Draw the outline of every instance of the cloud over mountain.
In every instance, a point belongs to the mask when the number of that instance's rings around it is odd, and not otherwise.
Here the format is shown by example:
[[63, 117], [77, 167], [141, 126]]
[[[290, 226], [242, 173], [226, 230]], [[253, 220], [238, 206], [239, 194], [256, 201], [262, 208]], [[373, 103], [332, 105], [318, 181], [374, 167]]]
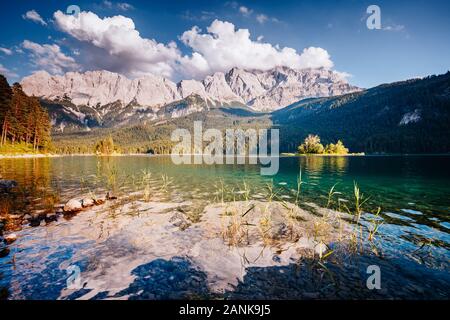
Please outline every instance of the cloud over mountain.
[[[298, 69], [307, 68], [316, 68], [323, 67], [327, 69], [332, 68], [333, 64], [327, 51], [321, 48], [311, 47], [305, 48], [300, 55], [295, 49], [287, 47], [280, 48], [269, 43], [265, 43], [251, 40], [249, 29], [236, 29], [233, 23], [216, 20], [207, 28], [207, 33], [202, 33], [198, 27], [194, 27], [190, 30], [183, 33], [181, 40], [195, 52], [199, 55], [190, 60], [190, 62], [199, 66], [198, 70], [204, 72], [203, 76], [210, 73], [227, 70], [233, 67], [248, 69], [268, 70], [277, 66], [287, 66]], [[205, 66], [208, 66], [207, 70], [205, 70]]]
[[103, 51], [91, 50], [87, 46], [88, 54], [101, 55], [101, 60], [106, 64], [99, 67], [123, 73], [132, 76], [138, 76], [150, 73], [171, 77], [173, 76], [175, 62], [179, 56], [179, 52], [174, 41], [166, 45], [153, 40], [141, 37], [139, 31], [136, 30], [135, 25], [132, 19], [120, 15], [111, 17], [107, 17], [102, 19], [92, 12], [81, 12], [78, 18], [72, 15], [67, 15], [58, 10], [54, 15], [55, 22], [59, 29], [81, 42], [97, 48], [103, 49]]
[[298, 69], [322, 67], [328, 69], [332, 68], [333, 64], [328, 53], [325, 49], [314, 47], [305, 48], [301, 53], [290, 47], [281, 47], [252, 39], [249, 29], [237, 29], [233, 23], [215, 19], [204, 33], [197, 25], [186, 31], [180, 36], [179, 40], [190, 49], [191, 53], [183, 54], [174, 41], [164, 44], [154, 39], [142, 38], [132, 19], [121, 15], [110, 17], [101, 18], [93, 12], [81, 12], [78, 17], [58, 11], [54, 14], [54, 22], [59, 29], [79, 42], [81, 50], [79, 58], [84, 59], [83, 63], [84, 69], [104, 69], [125, 74], [131, 77], [138, 77], [148, 74], [159, 75], [174, 79], [187, 78], [193, 78], [200, 79], [207, 75], [218, 71], [223, 72], [235, 67], [250, 69], [267, 70], [277, 66], [287, 66]]
[[59, 46], [55, 44], [45, 44], [41, 45], [37, 43], [27, 40], [23, 40], [22, 47], [30, 52], [31, 60], [32, 64], [36, 67], [46, 70], [54, 74], [61, 74], [68, 71], [77, 70], [81, 67], [76, 63], [75, 59], [71, 57], [64, 54]]

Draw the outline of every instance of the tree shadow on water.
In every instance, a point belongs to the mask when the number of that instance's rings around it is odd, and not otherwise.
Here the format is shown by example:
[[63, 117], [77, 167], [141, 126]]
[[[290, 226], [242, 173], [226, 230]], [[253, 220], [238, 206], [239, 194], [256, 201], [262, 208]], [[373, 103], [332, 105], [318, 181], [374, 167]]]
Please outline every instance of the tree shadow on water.
[[[398, 258], [386, 260], [375, 256], [356, 256], [344, 264], [326, 263], [319, 264], [317, 260], [309, 259], [304, 259], [299, 262], [290, 264], [286, 266], [258, 267], [248, 267], [245, 277], [233, 289], [225, 293], [225, 299], [300, 299], [304, 300], [325, 299], [336, 299], [340, 300], [357, 299], [441, 299], [449, 299], [450, 275], [444, 270], [431, 270], [423, 266], [412, 264], [406, 259]], [[379, 266], [381, 289], [368, 289], [367, 280], [372, 274], [367, 272], [369, 266]]]
[[[128, 288], [117, 293], [112, 297], [120, 297], [127, 296], [130, 300], [143, 299], [159, 300], [198, 299], [206, 299], [211, 297], [207, 285], [207, 277], [205, 273], [194, 266], [188, 259], [180, 257], [175, 257], [169, 260], [157, 259], [145, 264], [141, 265], [133, 270], [132, 273], [136, 278], [129, 286]], [[106, 293], [101, 293], [93, 299], [102, 298]]]
[[[99, 294], [93, 299], [116, 298], [126, 297], [133, 300], [139, 299], [146, 300], [215, 299], [236, 299], [240, 300], [267, 299], [311, 300], [316, 299], [437, 299], [449, 299], [449, 293], [450, 275], [444, 270], [431, 270], [423, 266], [413, 265], [405, 259], [400, 258], [390, 259], [384, 259], [374, 256], [355, 256], [343, 263], [322, 262], [312, 259], [304, 259], [298, 262], [283, 266], [259, 267], [248, 267], [244, 278], [233, 288], [223, 293], [214, 293], [209, 290], [207, 275], [192, 263], [188, 258], [180, 257], [175, 257], [169, 260], [157, 259], [136, 268], [131, 272], [136, 278], [127, 288], [112, 296], [105, 292]], [[381, 273], [381, 289], [370, 290], [367, 286], [367, 280], [369, 275], [366, 268], [371, 265], [379, 266]]]

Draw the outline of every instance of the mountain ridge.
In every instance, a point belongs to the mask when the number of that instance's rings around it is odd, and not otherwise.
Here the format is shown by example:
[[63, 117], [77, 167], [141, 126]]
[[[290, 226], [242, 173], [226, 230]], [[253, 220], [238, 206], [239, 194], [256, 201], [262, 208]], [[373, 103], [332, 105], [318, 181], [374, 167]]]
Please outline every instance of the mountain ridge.
[[246, 105], [256, 111], [271, 111], [279, 109], [303, 98], [329, 96], [360, 91], [361, 89], [351, 85], [335, 71], [324, 69], [305, 69], [297, 70], [286, 67], [276, 67], [267, 71], [232, 68], [227, 73], [217, 72], [200, 81], [196, 80], [182, 80], [176, 83], [163, 77], [151, 75], [131, 80], [120, 74], [103, 70], [99, 71], [87, 71], [83, 73], [69, 72], [60, 76], [50, 74], [44, 71], [40, 71], [22, 79], [21, 84], [25, 93], [31, 96], [36, 96], [49, 102], [59, 102], [64, 101], [74, 106], [66, 106], [61, 112], [71, 112], [76, 116], [80, 109], [90, 108], [92, 112], [101, 118], [111, 112], [106, 106], [114, 105], [116, 111], [118, 103], [131, 114], [130, 105], [141, 111], [146, 110], [148, 114], [158, 114], [159, 109], [168, 104], [182, 100], [193, 94], [200, 96], [208, 106], [228, 105], [234, 103], [240, 105]]

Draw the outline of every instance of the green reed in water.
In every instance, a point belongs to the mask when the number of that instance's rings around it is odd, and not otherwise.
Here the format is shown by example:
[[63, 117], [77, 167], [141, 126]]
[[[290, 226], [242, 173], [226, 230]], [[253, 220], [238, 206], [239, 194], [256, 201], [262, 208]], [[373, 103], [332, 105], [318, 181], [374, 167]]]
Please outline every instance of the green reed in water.
[[355, 181], [354, 183], [354, 187], [355, 207], [355, 213], [357, 217], [357, 223], [359, 223], [361, 216], [362, 212], [362, 206], [369, 200], [369, 196], [368, 198], [365, 198], [363, 194], [362, 194], [358, 185]]
[[275, 197], [277, 197], [278, 193], [278, 192], [275, 191], [275, 186], [274, 188], [273, 180], [271, 180], [271, 182], [266, 184], [267, 192], [267, 198], [268, 202], [272, 202]]
[[303, 183], [302, 178], [302, 172], [300, 168], [299, 175], [297, 177], [297, 187], [295, 195], [295, 204], [298, 205], [299, 203], [300, 196], [301, 192], [301, 187]]
[[251, 189], [248, 183], [244, 180], [243, 181], [243, 188], [239, 191], [241, 191], [244, 197], [245, 201], [249, 201], [251, 192]]
[[161, 189], [162, 191], [167, 193], [169, 190], [169, 188], [172, 184], [173, 183], [173, 179], [171, 178], [166, 174], [162, 174], [161, 177], [162, 182]]
[[328, 198], [326, 207], [329, 208], [332, 202], [333, 196], [337, 193], [334, 190], [335, 188], [338, 183], [337, 183], [333, 185], [330, 189], [328, 193]]

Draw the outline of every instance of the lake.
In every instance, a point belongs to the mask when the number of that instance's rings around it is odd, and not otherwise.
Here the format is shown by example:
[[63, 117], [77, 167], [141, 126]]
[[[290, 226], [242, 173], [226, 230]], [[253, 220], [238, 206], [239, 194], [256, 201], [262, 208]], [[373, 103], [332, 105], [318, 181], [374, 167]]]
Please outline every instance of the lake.
[[[354, 183], [360, 188], [364, 198], [362, 222], [367, 223], [375, 219], [383, 222], [377, 234], [379, 250], [390, 265], [408, 271], [416, 281], [404, 296], [410, 298], [422, 293], [417, 287], [429, 281], [431, 286], [438, 286], [442, 293], [438, 298], [448, 298], [450, 283], [448, 278], [450, 239], [450, 155], [411, 156], [281, 157], [279, 173], [273, 177], [260, 175], [259, 165], [174, 165], [169, 156], [128, 156], [110, 157], [78, 156], [26, 159], [0, 159], [0, 176], [17, 181], [19, 187], [11, 193], [1, 195], [1, 212], [10, 214], [22, 223], [9, 223], [10, 232], [17, 234], [18, 240], [9, 246], [9, 253], [0, 259], [0, 285], [3, 297], [19, 299], [93, 298], [98, 299], [109, 297], [106, 291], [113, 288], [119, 298], [185, 298], [187, 289], [181, 285], [170, 285], [170, 276], [182, 283], [188, 273], [202, 280], [204, 276], [185, 256], [167, 259], [152, 252], [135, 252], [122, 242], [115, 232], [120, 229], [122, 211], [96, 220], [96, 229], [89, 230], [91, 221], [79, 215], [30, 225], [17, 216], [49, 211], [54, 207], [82, 194], [103, 194], [112, 189], [119, 200], [123, 195], [143, 192], [149, 196], [164, 189], [162, 201], [180, 203], [187, 200], [194, 205], [191, 214], [200, 219], [204, 206], [217, 201], [265, 200], [269, 189], [276, 201], [295, 202], [299, 180], [301, 184], [299, 203], [311, 203], [341, 211], [352, 211], [354, 204]], [[88, 270], [97, 274], [89, 279], [91, 284], [103, 281], [102, 289], [90, 294], [87, 288], [62, 294], [68, 275], [66, 269], [75, 260], [83, 273]], [[187, 297], [208, 296], [207, 280], [195, 290]], [[227, 291], [228, 297], [254, 297], [244, 288]], [[110, 276], [106, 278], [99, 277], [106, 268], [116, 268], [114, 273], [121, 281]], [[246, 271], [265, 290], [257, 269]], [[145, 273], [154, 274], [153, 281], [139, 282], [135, 280]], [[126, 267], [126, 262], [132, 257], [137, 259], [132, 270]], [[271, 278], [278, 283], [286, 281], [277, 274]], [[166, 272], [169, 278], [159, 278], [154, 275]], [[289, 297], [304, 297], [293, 291]], [[129, 285], [127, 291], [122, 288], [124, 283]], [[390, 271], [393, 278], [396, 271]], [[281, 297], [274, 293], [271, 297]]]

